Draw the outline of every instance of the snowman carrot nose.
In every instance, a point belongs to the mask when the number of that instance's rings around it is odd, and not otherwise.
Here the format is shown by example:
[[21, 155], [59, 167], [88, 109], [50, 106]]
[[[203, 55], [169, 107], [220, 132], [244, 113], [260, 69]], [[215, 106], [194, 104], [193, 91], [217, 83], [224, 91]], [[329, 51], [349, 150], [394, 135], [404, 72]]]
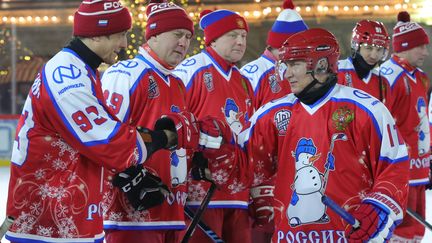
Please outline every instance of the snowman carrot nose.
[[320, 154], [316, 154], [318, 155], [315, 155], [309, 158], [309, 163], [312, 164], [313, 164], [313, 162], [317, 160], [320, 156]]
[[236, 120], [240, 120], [239, 119], [243, 114], [243, 112], [238, 112], [235, 116]]

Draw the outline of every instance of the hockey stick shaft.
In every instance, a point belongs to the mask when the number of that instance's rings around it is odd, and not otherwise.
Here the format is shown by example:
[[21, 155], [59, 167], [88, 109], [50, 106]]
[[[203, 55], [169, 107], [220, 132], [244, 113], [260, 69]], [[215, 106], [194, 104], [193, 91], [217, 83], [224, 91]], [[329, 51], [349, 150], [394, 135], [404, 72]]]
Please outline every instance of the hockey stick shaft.
[[321, 199], [324, 204], [330, 208], [341, 217], [355, 229], [357, 229], [360, 225], [359, 221], [356, 219], [349, 213], [326, 195], [323, 195]]
[[187, 229], [187, 230], [181, 242], [182, 243], [187, 243], [198, 223], [204, 211], [207, 207], [216, 189], [216, 184], [213, 182], [211, 182], [211, 185], [205, 197], [197, 211], [196, 210], [195, 216]]
[[408, 209], [406, 210], [408, 214], [416, 220], [425, 227], [431, 231], [432, 231], [432, 225], [426, 221], [423, 217], [416, 212], [410, 208], [406, 208]]
[[13, 223], [14, 219], [12, 217], [8, 216], [4, 221], [0, 227], [0, 241], [9, 229]]
[[[332, 135], [331, 139], [330, 146], [328, 154], [332, 154], [334, 147], [335, 142], [339, 140], [345, 141], [347, 140], [347, 136], [345, 134], [341, 133], [336, 133]], [[328, 180], [330, 169], [329, 167], [326, 166], [324, 174], [323, 185], [321, 191], [322, 192], [324, 192], [326, 188]], [[328, 158], [327, 159], [326, 164], [329, 163]]]
[[[224, 242], [211, 228], [202, 221], [200, 220], [197, 225], [214, 243], [224, 243]], [[186, 216], [190, 218], [192, 221], [195, 216], [194, 212], [188, 207], [186, 205], [185, 210], [185, 212]]]

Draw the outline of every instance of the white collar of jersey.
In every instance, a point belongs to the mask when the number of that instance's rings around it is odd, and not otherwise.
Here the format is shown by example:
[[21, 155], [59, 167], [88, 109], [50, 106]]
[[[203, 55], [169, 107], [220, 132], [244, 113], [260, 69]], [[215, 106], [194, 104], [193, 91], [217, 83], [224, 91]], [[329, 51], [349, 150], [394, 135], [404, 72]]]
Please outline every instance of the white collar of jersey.
[[152, 63], [154, 67], [156, 67], [162, 74], [166, 76], [171, 75], [172, 71], [173, 70], [170, 70], [165, 67], [160, 63], [153, 58], [144, 48], [140, 47], [139, 48], [139, 54], [141, 54], [144, 58]]
[[138, 53], [143, 57], [142, 60], [148, 64], [153, 70], [154, 71], [169, 85], [170, 84], [169, 77], [171, 74], [172, 76], [172, 70], [170, 70], [165, 67], [153, 58], [144, 48], [140, 47], [139, 48]]
[[218, 62], [206, 51], [205, 50], [201, 52], [205, 55], [203, 56], [205, 56], [210, 59], [210, 60], [214, 65], [215, 69], [218, 70], [218, 71], [226, 80], [230, 80], [232, 72], [233, 69], [237, 67], [233, 66], [230, 68], [229, 68], [228, 72], [225, 72]]

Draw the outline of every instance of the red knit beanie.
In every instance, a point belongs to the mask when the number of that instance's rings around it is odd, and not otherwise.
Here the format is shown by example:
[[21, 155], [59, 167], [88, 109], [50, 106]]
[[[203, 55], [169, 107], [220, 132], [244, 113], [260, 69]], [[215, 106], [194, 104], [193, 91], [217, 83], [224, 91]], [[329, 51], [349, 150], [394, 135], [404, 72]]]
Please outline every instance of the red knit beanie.
[[300, 15], [296, 10], [292, 0], [284, 0], [283, 5], [284, 10], [281, 11], [273, 25], [271, 30], [268, 32], [267, 41], [267, 45], [268, 45], [274, 48], [280, 48], [287, 38], [294, 34], [304, 30], [308, 29], [308, 27]]
[[184, 9], [180, 7], [172, 2], [159, 1], [151, 0], [146, 10], [147, 19], [147, 23], [145, 37], [147, 41], [151, 37], [157, 35], [161, 33], [176, 29], [184, 29], [189, 30], [193, 35], [194, 31], [194, 26], [193, 22]]
[[408, 50], [421, 45], [429, 44], [429, 38], [427, 34], [423, 28], [419, 24], [414, 22], [410, 22], [410, 16], [407, 11], [403, 11], [398, 13], [398, 22], [393, 30], [393, 37], [392, 35], [393, 40], [392, 42], [393, 48], [396, 53]]
[[201, 19], [199, 24], [201, 29], [204, 31], [205, 41], [206, 46], [209, 46], [211, 42], [226, 33], [235, 29], [243, 29], [249, 31], [248, 25], [245, 19], [241, 16], [234, 12], [229, 10], [222, 9], [217, 11], [206, 10], [202, 11], [200, 15]]
[[132, 20], [129, 11], [121, 5], [121, 3], [117, 0], [84, 0], [80, 5], [74, 16], [73, 35], [75, 36], [86, 37], [103, 36], [121, 32], [131, 29]]

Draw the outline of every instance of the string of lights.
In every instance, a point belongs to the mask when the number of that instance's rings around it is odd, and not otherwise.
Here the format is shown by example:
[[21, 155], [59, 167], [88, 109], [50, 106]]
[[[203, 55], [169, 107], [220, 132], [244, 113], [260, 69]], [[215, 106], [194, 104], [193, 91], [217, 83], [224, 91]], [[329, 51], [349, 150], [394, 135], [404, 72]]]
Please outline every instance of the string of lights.
[[[395, 1], [391, 4], [386, 0], [364, 1], [349, 1], [337, 0], [319, 1], [305, 0], [307, 1], [296, 1], [296, 10], [301, 14], [304, 19], [311, 18], [324, 18], [328, 17], [343, 18], [350, 18], [371, 16], [383, 18], [387, 17], [393, 19], [399, 11], [406, 10], [411, 13], [412, 18], [432, 26], [432, 18], [430, 14], [432, 10], [432, 1], [424, 0], [405, 0]], [[0, 10], [0, 51], [0, 55], [6, 55], [4, 53], [10, 39], [10, 34], [8, 29], [12, 23], [18, 26], [40, 26], [63, 25], [72, 25], [73, 21], [73, 14], [74, 8], [59, 10], [52, 9], [42, 11], [22, 10], [5, 12]], [[216, 9], [227, 8], [237, 12], [242, 15], [251, 23], [268, 20], [272, 20], [277, 17], [281, 10], [282, 1], [271, 1], [253, 0], [253, 2], [246, 4], [244, 2], [230, 3], [215, 3], [205, 4], [200, 0], [196, 0], [190, 4], [188, 0], [180, 0], [176, 2], [185, 8], [196, 25], [198, 24], [200, 12], [204, 9]], [[133, 28], [129, 35], [129, 45], [126, 52], [128, 58], [132, 58], [137, 54], [139, 45], [144, 42], [143, 34], [146, 24], [146, 17], [145, 15], [147, 0], [123, 0], [122, 2], [131, 10], [131, 14], [133, 18]], [[205, 47], [202, 32], [195, 26], [197, 31], [194, 42], [196, 43], [188, 56], [197, 54]], [[21, 47], [18, 40], [18, 47], [22, 51], [18, 60], [31, 60], [32, 56], [32, 52], [24, 47]], [[0, 75], [6, 75], [7, 70], [0, 70]]]

